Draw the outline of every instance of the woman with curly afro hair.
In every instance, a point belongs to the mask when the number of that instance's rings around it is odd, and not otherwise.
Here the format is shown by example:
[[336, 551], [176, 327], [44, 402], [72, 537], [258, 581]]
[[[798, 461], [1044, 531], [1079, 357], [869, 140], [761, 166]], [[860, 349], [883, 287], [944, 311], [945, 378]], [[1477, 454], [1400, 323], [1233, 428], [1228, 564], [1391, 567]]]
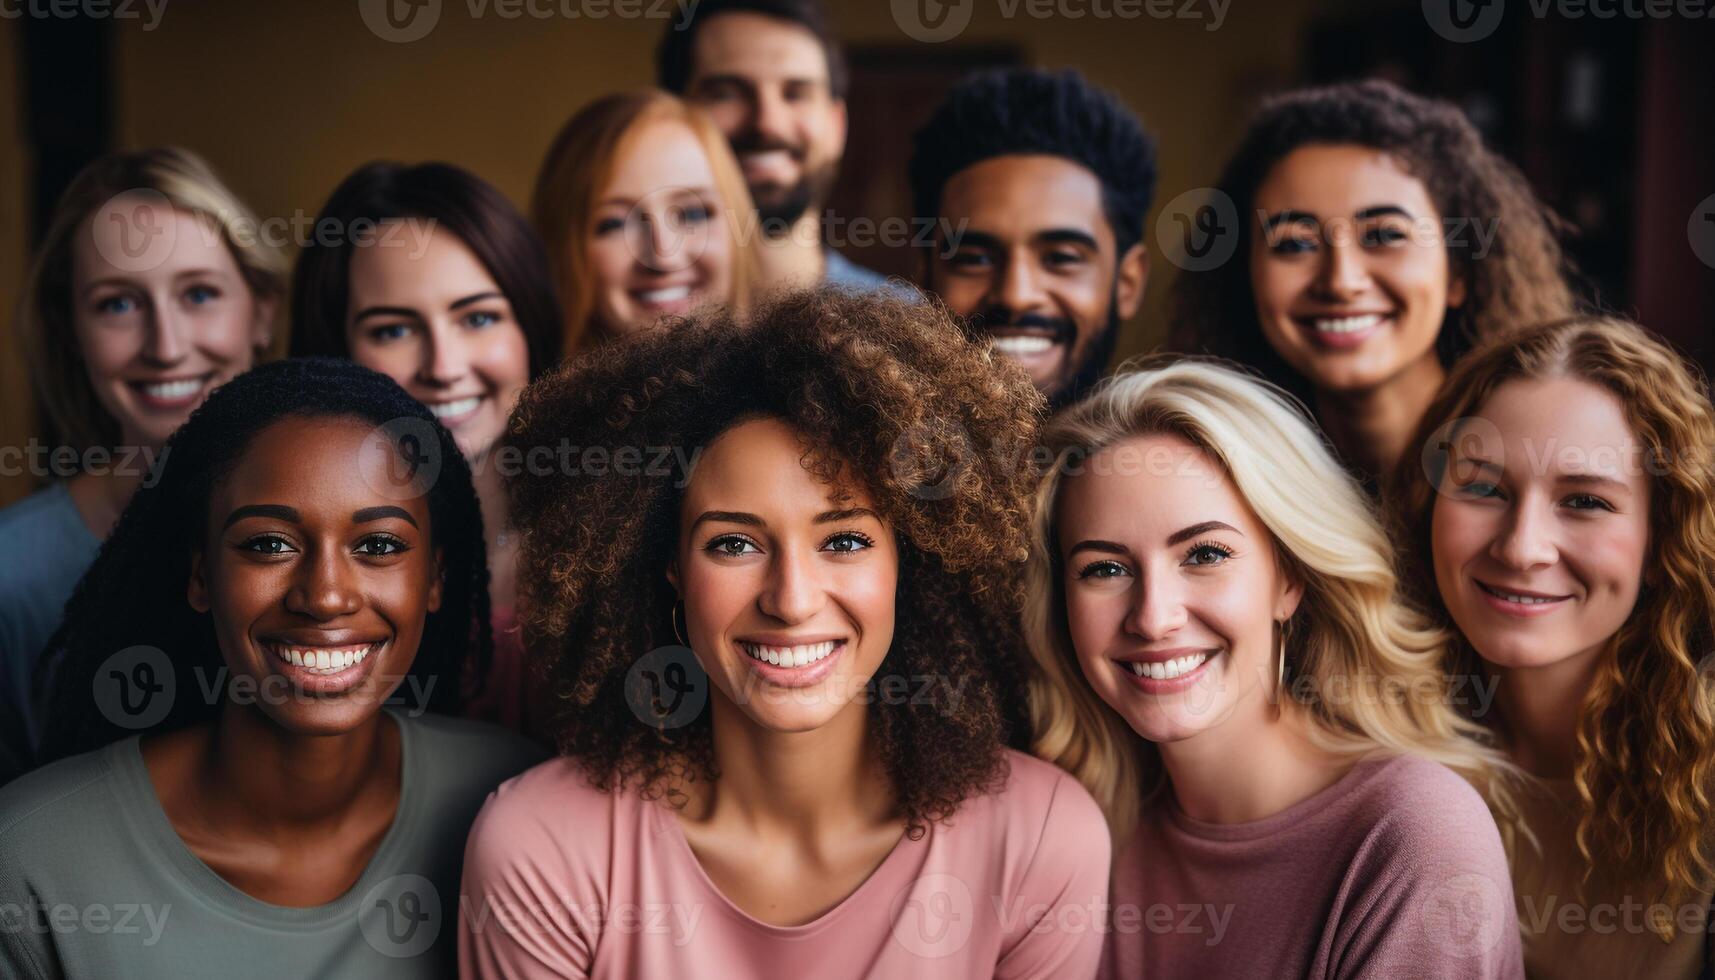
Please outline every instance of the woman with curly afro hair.
[[[753, 312], [745, 325], [717, 310], [602, 348], [525, 392], [508, 439], [523, 472], [511, 485], [514, 518], [524, 537], [520, 581], [528, 651], [559, 712], [556, 729], [563, 756], [503, 786], [483, 811], [468, 843], [460, 966], [471, 977], [790, 976], [1093, 976], [1102, 938], [1091, 918], [1105, 900], [1110, 849], [1099, 808], [1068, 774], [1005, 747], [1023, 661], [1017, 627], [1032, 485], [1028, 455], [1041, 400], [1024, 374], [964, 336], [943, 308], [830, 290], [791, 294]], [[581, 912], [627, 908], [645, 913], [644, 929]]]
[[1454, 370], [1413, 441], [1426, 450], [1402, 462], [1389, 489], [1409, 587], [1440, 625], [1458, 629], [1444, 668], [1448, 674], [1485, 678], [1495, 691], [1492, 710], [1473, 716], [1522, 769], [1536, 777], [1520, 808], [1537, 846], [1518, 848], [1512, 873], [1526, 932], [1526, 964], [1531, 977], [1699, 977], [1711, 967], [1709, 911], [1714, 890], [1715, 692], [1708, 661], [1715, 644], [1715, 523], [1715, 416], [1703, 378], [1687, 361], [1635, 323], [1588, 315], [1527, 327], [1472, 351]]
[[1262, 104], [1216, 187], [1236, 209], [1235, 253], [1206, 270], [1189, 258], [1174, 288], [1173, 347], [1243, 362], [1311, 406], [1348, 467], [1373, 483], [1389, 470], [1454, 360], [1474, 342], [1508, 325], [1568, 315], [1575, 311], [1555, 219], [1512, 165], [1489, 148], [1458, 106], [1414, 95], [1386, 82], [1370, 81], [1287, 92]]

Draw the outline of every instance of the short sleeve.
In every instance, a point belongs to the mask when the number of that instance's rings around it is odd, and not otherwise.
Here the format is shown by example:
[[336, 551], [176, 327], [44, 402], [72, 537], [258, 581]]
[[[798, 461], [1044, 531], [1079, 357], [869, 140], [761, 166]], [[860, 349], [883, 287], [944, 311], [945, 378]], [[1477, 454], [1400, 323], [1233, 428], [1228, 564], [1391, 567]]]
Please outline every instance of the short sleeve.
[[1054, 769], [1055, 780], [1036, 850], [1025, 870], [1012, 908], [1021, 913], [1011, 930], [993, 976], [1010, 980], [1029, 978], [1064, 978], [1074, 980], [1096, 976], [1104, 939], [1112, 844], [1106, 820], [1096, 802], [1071, 776]]

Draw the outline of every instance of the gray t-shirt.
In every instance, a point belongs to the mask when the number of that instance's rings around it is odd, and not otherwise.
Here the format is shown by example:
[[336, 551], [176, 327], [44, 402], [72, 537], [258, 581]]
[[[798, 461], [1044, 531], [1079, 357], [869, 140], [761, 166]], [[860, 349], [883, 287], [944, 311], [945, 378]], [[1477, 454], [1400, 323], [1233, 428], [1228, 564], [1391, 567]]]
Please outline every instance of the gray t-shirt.
[[44, 768], [0, 789], [0, 975], [12, 980], [132, 978], [136, 980], [360, 978], [365, 979], [454, 977], [459, 885], [467, 830], [494, 787], [543, 759], [547, 753], [519, 736], [485, 724], [431, 714], [415, 717], [389, 707], [401, 734], [402, 778], [397, 815], [367, 867], [348, 893], [321, 907], [297, 908], [267, 904], [236, 889], [195, 856], [173, 829], [154, 791], [135, 736]]
[[36, 659], [61, 620], [64, 605], [95, 558], [101, 543], [84, 523], [63, 481], [40, 491], [0, 511], [0, 696], [5, 702], [3, 714], [22, 727], [22, 732], [0, 731], [0, 736], [22, 753], [21, 738], [33, 743], [41, 725], [29, 696]]

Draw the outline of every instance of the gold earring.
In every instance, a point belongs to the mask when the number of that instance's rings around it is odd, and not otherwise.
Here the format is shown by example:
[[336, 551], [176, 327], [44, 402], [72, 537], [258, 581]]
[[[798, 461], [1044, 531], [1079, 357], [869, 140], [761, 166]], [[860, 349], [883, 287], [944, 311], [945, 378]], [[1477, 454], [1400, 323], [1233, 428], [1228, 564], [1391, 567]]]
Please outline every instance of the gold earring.
[[1286, 694], [1285, 684], [1287, 649], [1287, 640], [1289, 629], [1289, 620], [1277, 621], [1278, 630], [1277, 651], [1277, 676], [1276, 700], [1277, 707]]
[[688, 647], [688, 642], [681, 633], [679, 622], [679, 610], [681, 603], [676, 602], [672, 608], [671, 615], [672, 623], [675, 636], [681, 646]]

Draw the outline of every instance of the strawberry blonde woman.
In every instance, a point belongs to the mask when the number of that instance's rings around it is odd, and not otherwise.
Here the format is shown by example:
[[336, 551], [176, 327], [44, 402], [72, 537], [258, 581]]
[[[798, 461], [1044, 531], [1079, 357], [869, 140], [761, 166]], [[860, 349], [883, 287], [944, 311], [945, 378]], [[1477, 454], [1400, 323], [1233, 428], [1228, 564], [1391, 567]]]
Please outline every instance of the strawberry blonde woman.
[[1528, 969], [1533, 977], [1697, 978], [1710, 970], [1708, 912], [1715, 883], [1709, 835], [1715, 723], [1707, 661], [1715, 643], [1715, 475], [1715, 422], [1703, 380], [1683, 359], [1635, 324], [1589, 316], [1528, 328], [1473, 352], [1454, 371], [1418, 433], [1424, 460], [1402, 462], [1393, 494], [1409, 581], [1440, 623], [1458, 628], [1458, 642], [1447, 651], [1447, 671], [1489, 677], [1497, 690], [1492, 711], [1474, 716], [1521, 768], [1538, 778], [1521, 798], [1521, 812], [1540, 847], [1520, 846], [1513, 865]]
[[1439, 671], [1446, 636], [1397, 600], [1391, 550], [1365, 496], [1303, 414], [1280, 391], [1225, 366], [1191, 359], [1122, 373], [1052, 421], [1043, 440], [1055, 459], [1038, 488], [1024, 627], [1039, 671], [1032, 688], [1037, 753], [1075, 774], [1104, 808], [1116, 843], [1112, 925], [1104, 973], [1113, 977], [1507, 978], [1523, 975], [1503, 840], [1477, 789], [1500, 778], [1490, 754], [1465, 735], [1476, 728], [1445, 705], [1450, 686]]
[[[1041, 400], [1023, 373], [964, 336], [943, 310], [832, 288], [766, 305], [745, 325], [719, 310], [602, 349], [526, 391], [508, 437], [511, 445], [571, 444], [606, 448], [617, 465], [520, 479], [511, 490], [522, 533], [527, 643], [559, 708], [556, 733], [563, 756], [501, 786], [482, 812], [468, 844], [459, 950], [465, 977], [503, 980], [559, 977], [1090, 978], [1098, 966], [1110, 851], [1099, 809], [1067, 773], [1003, 746], [1020, 651], [1015, 623], [1031, 486], [1014, 448], [1028, 445]], [[676, 447], [695, 462], [658, 468], [626, 454], [628, 447]]]

